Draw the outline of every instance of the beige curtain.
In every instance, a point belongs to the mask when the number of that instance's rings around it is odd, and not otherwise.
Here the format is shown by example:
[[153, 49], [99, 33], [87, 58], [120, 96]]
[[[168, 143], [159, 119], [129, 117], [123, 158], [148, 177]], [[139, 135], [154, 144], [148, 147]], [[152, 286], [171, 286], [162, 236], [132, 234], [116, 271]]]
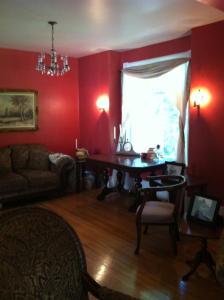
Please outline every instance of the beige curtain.
[[128, 67], [123, 69], [122, 72], [127, 75], [136, 77], [141, 78], [152, 78], [160, 76], [168, 72], [179, 65], [183, 64], [189, 60], [189, 58], [180, 58], [176, 59], [168, 60], [160, 62], [159, 62], [143, 65]]
[[[188, 138], [185, 134], [185, 129], [187, 114], [187, 105], [189, 105], [190, 89], [190, 61], [187, 66], [186, 73], [186, 77], [185, 84], [182, 97], [177, 102], [176, 104], [178, 109], [180, 113], [179, 120], [179, 137], [177, 153], [177, 161], [185, 163], [187, 165], [188, 162], [186, 152], [188, 152]], [[188, 131], [187, 134], [188, 136]]]
[[176, 67], [182, 64], [186, 64], [186, 78], [185, 83], [183, 87], [182, 94], [178, 96], [178, 98], [176, 102], [176, 106], [179, 111], [180, 115], [179, 120], [179, 135], [177, 156], [176, 161], [187, 163], [186, 158], [186, 153], [188, 145], [185, 142], [185, 130], [186, 114], [186, 110], [188, 103], [190, 91], [190, 57], [182, 57], [180, 58], [172, 59], [141, 65], [127, 67], [122, 70], [122, 73], [131, 76], [144, 79], [148, 79], [158, 77], [170, 71]]

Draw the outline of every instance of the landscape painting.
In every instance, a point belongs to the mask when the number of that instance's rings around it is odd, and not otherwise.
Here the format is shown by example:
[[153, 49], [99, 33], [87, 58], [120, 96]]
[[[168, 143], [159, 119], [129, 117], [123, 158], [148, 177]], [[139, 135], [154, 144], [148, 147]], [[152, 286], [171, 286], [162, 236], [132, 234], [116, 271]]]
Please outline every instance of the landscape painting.
[[7, 90], [1, 91], [0, 89], [0, 131], [12, 131], [37, 130], [37, 91], [11, 91]]

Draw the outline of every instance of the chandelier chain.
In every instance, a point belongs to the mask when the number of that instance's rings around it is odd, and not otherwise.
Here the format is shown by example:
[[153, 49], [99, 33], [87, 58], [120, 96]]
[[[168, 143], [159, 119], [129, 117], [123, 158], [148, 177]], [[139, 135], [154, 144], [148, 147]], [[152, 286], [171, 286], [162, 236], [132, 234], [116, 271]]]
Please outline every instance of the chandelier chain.
[[54, 24], [52, 24], [52, 51], [54, 48]]

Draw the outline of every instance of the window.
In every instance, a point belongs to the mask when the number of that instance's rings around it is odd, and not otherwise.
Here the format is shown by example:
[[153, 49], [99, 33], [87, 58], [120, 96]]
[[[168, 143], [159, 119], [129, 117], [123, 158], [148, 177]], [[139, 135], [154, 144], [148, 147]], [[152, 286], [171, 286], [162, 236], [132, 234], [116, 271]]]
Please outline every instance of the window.
[[[141, 78], [123, 73], [123, 78], [122, 117], [122, 126], [127, 138], [131, 141], [136, 152], [146, 152], [151, 147], [155, 147], [159, 145], [165, 159], [186, 161], [182, 152], [182, 158], [178, 158], [178, 152], [180, 152], [181, 139], [184, 135], [185, 123], [187, 107], [185, 100], [186, 96], [187, 73], [189, 62], [185, 62], [175, 67], [161, 76], [150, 78]], [[185, 130], [186, 135], [189, 130]], [[185, 145], [187, 140], [185, 136]]]

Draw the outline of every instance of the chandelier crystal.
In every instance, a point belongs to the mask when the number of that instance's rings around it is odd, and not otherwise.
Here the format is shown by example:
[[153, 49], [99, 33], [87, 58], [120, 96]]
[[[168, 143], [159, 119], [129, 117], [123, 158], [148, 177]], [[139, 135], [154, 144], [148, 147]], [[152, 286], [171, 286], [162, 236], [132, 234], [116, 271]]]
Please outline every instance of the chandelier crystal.
[[52, 28], [51, 30], [52, 36], [51, 41], [52, 43], [50, 55], [50, 65], [46, 65], [45, 62], [45, 56], [49, 56], [42, 52], [38, 57], [38, 59], [36, 69], [38, 71], [42, 73], [40, 74], [45, 74], [45, 73], [50, 76], [61, 76], [65, 73], [71, 70], [68, 64], [68, 57], [66, 56], [61, 56], [61, 62], [62, 60], [61, 66], [60, 66], [55, 48], [54, 47], [54, 26], [58, 23], [54, 21], [49, 21], [48, 24], [50, 24]]

